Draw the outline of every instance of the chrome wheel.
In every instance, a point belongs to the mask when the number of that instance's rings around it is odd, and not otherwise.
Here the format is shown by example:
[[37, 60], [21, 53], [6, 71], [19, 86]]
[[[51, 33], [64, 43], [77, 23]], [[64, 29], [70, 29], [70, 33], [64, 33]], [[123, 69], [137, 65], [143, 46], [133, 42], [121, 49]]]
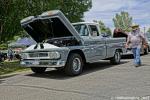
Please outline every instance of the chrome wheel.
[[116, 51], [114, 55], [115, 56], [111, 58], [110, 61], [112, 64], [119, 64], [121, 59], [121, 55], [119, 51]]
[[117, 63], [120, 62], [121, 56], [120, 58], [120, 53], [118, 51], [115, 56], [115, 59]]
[[81, 67], [81, 62], [79, 58], [75, 58], [73, 61], [73, 70], [75, 71], [79, 71]]
[[78, 75], [82, 73], [82, 71], [84, 64], [82, 57], [78, 54], [77, 53], [73, 53], [69, 55], [66, 65], [64, 69], [65, 73], [72, 76]]

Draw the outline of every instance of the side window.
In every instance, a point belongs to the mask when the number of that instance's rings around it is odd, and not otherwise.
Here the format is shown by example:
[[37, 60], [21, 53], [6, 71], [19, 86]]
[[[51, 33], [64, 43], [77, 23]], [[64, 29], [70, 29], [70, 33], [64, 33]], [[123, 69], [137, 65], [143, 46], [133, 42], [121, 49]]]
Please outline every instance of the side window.
[[91, 36], [96, 37], [94, 36], [99, 36], [99, 33], [97, 27], [94, 25], [89, 25], [89, 28]]
[[80, 32], [79, 32], [81, 36], [88, 36], [88, 33], [86, 25], [81, 25], [81, 27]]
[[88, 30], [86, 25], [82, 24], [77, 24], [79, 25], [74, 25], [75, 28], [80, 35], [81, 36], [88, 36], [89, 35]]

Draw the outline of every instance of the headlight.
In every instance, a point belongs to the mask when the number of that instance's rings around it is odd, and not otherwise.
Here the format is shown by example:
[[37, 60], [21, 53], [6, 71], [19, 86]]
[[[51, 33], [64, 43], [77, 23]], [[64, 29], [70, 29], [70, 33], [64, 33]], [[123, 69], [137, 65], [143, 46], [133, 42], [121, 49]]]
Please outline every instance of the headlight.
[[58, 52], [49, 52], [49, 58], [52, 59], [59, 59], [60, 57], [60, 53]]
[[26, 53], [21, 53], [21, 58], [23, 59], [27, 59], [27, 57], [28, 57]]

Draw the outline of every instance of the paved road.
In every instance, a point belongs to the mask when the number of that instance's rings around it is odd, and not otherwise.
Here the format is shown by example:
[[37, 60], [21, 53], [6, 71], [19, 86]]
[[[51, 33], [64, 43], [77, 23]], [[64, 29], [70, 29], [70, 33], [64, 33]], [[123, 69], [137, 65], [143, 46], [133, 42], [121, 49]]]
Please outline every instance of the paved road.
[[[143, 62], [143, 66], [137, 68], [133, 66], [132, 61], [132, 59], [126, 59], [122, 60], [122, 64], [118, 65], [110, 65], [107, 61], [103, 61], [99, 63], [95, 64], [89, 65], [85, 68], [83, 74], [79, 76], [73, 77], [69, 77], [58, 71], [54, 70], [48, 70], [45, 74], [39, 75], [34, 74], [31, 72], [23, 72], [7, 78], [0, 79], [0, 100], [117, 100], [112, 98], [116, 97], [139, 97], [149, 96], [150, 94], [150, 61], [149, 63], [150, 57], [150, 53], [149, 55], [143, 56], [142, 57]], [[118, 98], [118, 100], [130, 100], [132, 99], [120, 99]]]

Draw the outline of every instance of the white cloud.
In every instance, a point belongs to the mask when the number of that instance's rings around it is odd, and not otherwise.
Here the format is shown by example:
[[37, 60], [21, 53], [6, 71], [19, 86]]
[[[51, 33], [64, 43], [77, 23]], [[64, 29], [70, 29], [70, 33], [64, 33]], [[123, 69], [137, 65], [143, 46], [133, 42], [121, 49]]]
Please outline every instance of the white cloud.
[[[93, 5], [93, 9], [92, 7], [91, 11], [111, 11], [119, 9], [123, 6], [121, 2], [123, 0], [92, 0]], [[115, 1], [115, 2], [114, 3], [114, 1]]]
[[85, 14], [85, 18], [84, 16], [85, 21], [102, 20], [106, 25], [107, 26], [111, 27], [111, 28], [113, 27], [113, 23], [112, 19], [115, 15], [116, 13], [120, 13], [121, 11], [125, 11], [129, 12], [130, 16], [134, 17], [133, 18], [133, 22], [134, 20], [135, 22], [140, 24], [142, 26], [150, 26], [150, 12], [149, 14], [150, 8], [150, 1], [148, 0], [92, 0], [92, 5], [93, 5], [91, 9], [87, 12]]

